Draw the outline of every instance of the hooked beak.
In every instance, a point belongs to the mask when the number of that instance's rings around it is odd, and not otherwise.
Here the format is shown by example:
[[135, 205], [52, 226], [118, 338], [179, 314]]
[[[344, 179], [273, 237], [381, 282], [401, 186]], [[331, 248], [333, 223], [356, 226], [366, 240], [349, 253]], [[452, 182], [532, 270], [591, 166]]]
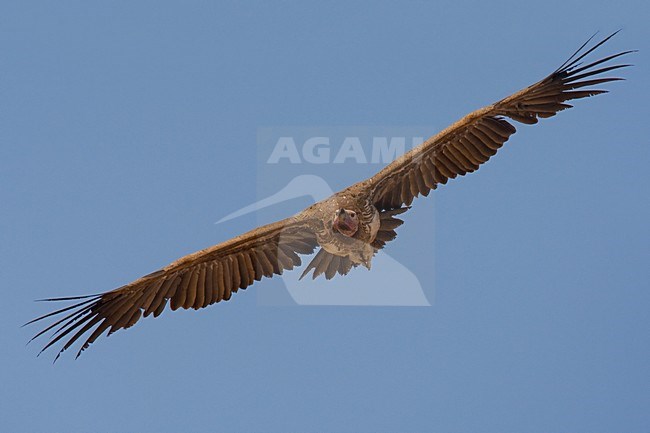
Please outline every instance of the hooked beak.
[[336, 217], [333, 222], [333, 228], [337, 230], [341, 233], [348, 236], [353, 236], [357, 229], [357, 224], [346, 210], [342, 208], [339, 211]]

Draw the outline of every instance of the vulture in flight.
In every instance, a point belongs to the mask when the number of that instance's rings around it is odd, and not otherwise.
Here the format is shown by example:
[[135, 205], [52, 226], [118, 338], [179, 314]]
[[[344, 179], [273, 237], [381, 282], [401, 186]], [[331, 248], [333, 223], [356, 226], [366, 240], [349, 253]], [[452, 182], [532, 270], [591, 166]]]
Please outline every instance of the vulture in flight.
[[583, 60], [617, 33], [615, 33], [590, 47], [593, 36], [563, 64], [544, 79], [495, 103], [472, 112], [395, 160], [372, 177], [348, 187], [286, 219], [262, 226], [224, 242], [181, 258], [159, 270], [116, 289], [95, 295], [47, 299], [47, 301], [79, 301], [74, 304], [37, 318], [27, 324], [55, 317], [54, 322], [37, 334], [32, 340], [52, 330], [50, 340], [39, 353], [61, 341], [62, 345], [55, 359], [78, 340], [82, 341], [77, 356], [108, 329], [108, 334], [131, 327], [142, 317], [160, 315], [168, 304], [171, 309], [198, 309], [231, 298], [232, 294], [263, 278], [282, 273], [302, 264], [300, 256], [318, 251], [302, 273], [303, 277], [311, 272], [313, 278], [323, 275], [329, 280], [337, 274], [345, 275], [354, 267], [362, 265], [370, 269], [373, 256], [396, 236], [395, 229], [404, 222], [396, 217], [408, 210], [414, 198], [420, 195], [425, 196], [447, 181], [474, 171], [491, 158], [516, 131], [512, 121], [527, 124], [534, 124], [570, 107], [569, 101], [607, 92], [596, 87], [602, 84], [623, 79], [602, 75], [628, 65], [609, 62], [634, 51], [619, 52], [588, 63]]

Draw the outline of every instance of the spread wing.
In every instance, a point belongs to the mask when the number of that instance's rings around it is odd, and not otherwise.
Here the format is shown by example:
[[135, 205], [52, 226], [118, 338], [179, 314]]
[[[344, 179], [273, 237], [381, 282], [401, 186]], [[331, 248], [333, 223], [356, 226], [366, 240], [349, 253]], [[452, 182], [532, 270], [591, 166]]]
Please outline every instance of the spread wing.
[[78, 352], [77, 356], [107, 330], [109, 335], [117, 330], [131, 327], [143, 316], [159, 316], [169, 302], [171, 309], [199, 309], [217, 302], [229, 300], [232, 294], [240, 289], [244, 289], [263, 277], [270, 277], [301, 264], [300, 254], [311, 254], [317, 245], [316, 237], [311, 226], [311, 220], [299, 215], [258, 228], [220, 244], [183, 257], [162, 269], [109, 292], [88, 296], [48, 299], [47, 301], [83, 300], [75, 304], [34, 319], [27, 324], [49, 318], [63, 316], [32, 338], [32, 340], [49, 331], [54, 330], [50, 340], [41, 352], [58, 342], [67, 338], [56, 358], [82, 336], [89, 333]]
[[505, 118], [527, 124], [536, 124], [539, 118], [553, 117], [557, 112], [572, 107], [566, 102], [607, 92], [593, 87], [605, 83], [622, 79], [613, 77], [602, 77], [601, 74], [631, 65], [624, 64], [608, 65], [609, 62], [632, 51], [621, 52], [584, 65], [580, 62], [617, 33], [614, 33], [590, 48], [586, 48], [593, 37], [584, 44], [558, 69], [542, 80], [500, 101], [471, 113], [394, 161], [373, 177], [365, 181], [365, 185], [375, 206], [380, 210], [392, 209], [411, 204], [412, 200], [420, 194], [425, 196], [439, 184], [445, 184], [448, 180], [477, 170], [479, 166], [489, 160], [517, 129]]

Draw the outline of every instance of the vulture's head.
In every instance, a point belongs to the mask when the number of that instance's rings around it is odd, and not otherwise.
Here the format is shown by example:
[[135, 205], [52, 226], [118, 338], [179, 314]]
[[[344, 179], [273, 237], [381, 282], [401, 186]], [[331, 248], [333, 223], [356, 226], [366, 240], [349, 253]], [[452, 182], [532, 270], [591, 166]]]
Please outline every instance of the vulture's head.
[[359, 223], [358, 215], [355, 211], [342, 208], [337, 210], [336, 210], [334, 218], [332, 224], [333, 229], [346, 236], [350, 237], [354, 236], [358, 229]]

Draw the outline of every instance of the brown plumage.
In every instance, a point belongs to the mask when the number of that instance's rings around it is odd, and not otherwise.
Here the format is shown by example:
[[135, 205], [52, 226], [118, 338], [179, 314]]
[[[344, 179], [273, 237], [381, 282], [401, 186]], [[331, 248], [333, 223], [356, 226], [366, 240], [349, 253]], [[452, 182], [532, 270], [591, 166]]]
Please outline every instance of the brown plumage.
[[43, 351], [58, 342], [64, 342], [56, 357], [84, 336], [77, 356], [104, 332], [110, 333], [133, 326], [142, 316], [159, 316], [169, 302], [171, 309], [199, 309], [214, 303], [230, 299], [233, 293], [246, 288], [262, 278], [280, 274], [301, 264], [300, 254], [311, 254], [319, 246], [319, 251], [305, 269], [301, 278], [313, 270], [313, 279], [322, 274], [329, 280], [337, 274], [345, 275], [360, 263], [369, 268], [374, 254], [397, 236], [394, 230], [404, 222], [395, 216], [407, 211], [414, 198], [421, 194], [425, 196], [433, 189], [451, 179], [474, 171], [496, 153], [516, 130], [507, 118], [524, 124], [533, 124], [571, 106], [568, 101], [607, 92], [592, 87], [622, 78], [596, 76], [630, 65], [622, 64], [603, 66], [608, 62], [633, 51], [621, 52], [584, 65], [580, 61], [611, 38], [613, 34], [586, 50], [590, 38], [559, 68], [542, 80], [502, 100], [473, 112], [397, 159], [374, 176], [347, 188], [287, 219], [257, 228], [230, 240], [181, 258], [160, 270], [109, 292], [89, 296], [47, 299], [49, 301], [82, 300], [75, 304], [34, 319], [30, 323], [51, 317], [64, 316], [37, 334], [35, 338], [53, 329], [53, 334]]

